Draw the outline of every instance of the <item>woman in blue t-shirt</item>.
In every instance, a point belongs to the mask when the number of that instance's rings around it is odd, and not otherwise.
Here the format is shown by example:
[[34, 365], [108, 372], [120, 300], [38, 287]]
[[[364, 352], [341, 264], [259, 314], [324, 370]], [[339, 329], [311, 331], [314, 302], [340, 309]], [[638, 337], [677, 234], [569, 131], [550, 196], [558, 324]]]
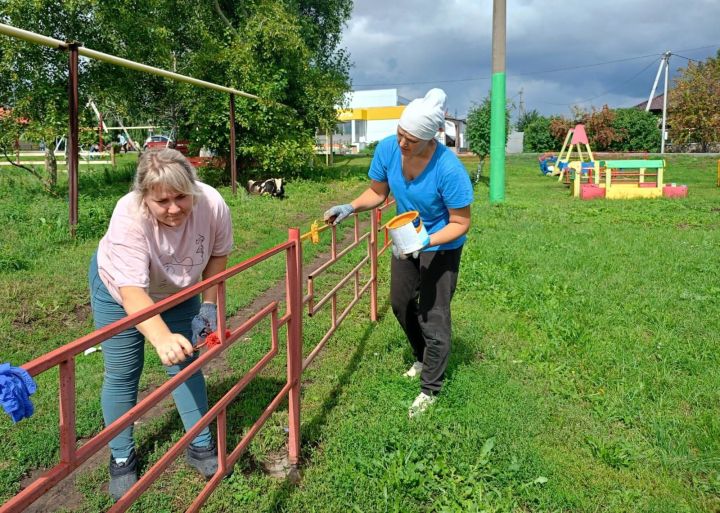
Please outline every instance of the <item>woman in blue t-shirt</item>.
[[378, 207], [392, 193], [396, 201], [398, 214], [414, 210], [418, 211], [429, 235], [422, 250], [405, 256], [394, 246], [391, 267], [391, 306], [412, 347], [416, 361], [404, 375], [412, 378], [420, 376], [421, 390], [409, 410], [410, 418], [422, 412], [434, 401], [441, 388], [451, 346], [451, 324], [450, 303], [455, 290], [462, 249], [470, 224], [470, 206], [473, 200], [473, 190], [468, 174], [456, 155], [435, 140], [435, 134], [444, 127], [445, 93], [440, 89], [431, 89], [424, 98], [413, 100], [405, 109], [399, 121], [396, 136], [391, 136], [378, 143], [368, 174], [371, 181], [370, 187], [349, 204], [334, 206], [324, 213], [326, 223], [336, 224], [354, 213]]

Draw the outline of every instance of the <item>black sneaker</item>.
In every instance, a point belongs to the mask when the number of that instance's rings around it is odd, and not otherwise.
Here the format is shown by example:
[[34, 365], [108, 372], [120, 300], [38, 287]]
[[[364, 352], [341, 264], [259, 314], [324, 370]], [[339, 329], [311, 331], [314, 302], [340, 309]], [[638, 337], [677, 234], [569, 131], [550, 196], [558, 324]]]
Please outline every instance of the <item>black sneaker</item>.
[[206, 447], [198, 447], [194, 445], [189, 445], [186, 451], [186, 457], [188, 464], [197, 470], [205, 479], [209, 479], [217, 472], [218, 468], [217, 448], [213, 440], [210, 445]]
[[133, 449], [125, 462], [118, 464], [115, 459], [111, 456], [109, 468], [110, 479], [109, 486], [109, 492], [115, 501], [119, 500], [137, 481], [137, 460]]

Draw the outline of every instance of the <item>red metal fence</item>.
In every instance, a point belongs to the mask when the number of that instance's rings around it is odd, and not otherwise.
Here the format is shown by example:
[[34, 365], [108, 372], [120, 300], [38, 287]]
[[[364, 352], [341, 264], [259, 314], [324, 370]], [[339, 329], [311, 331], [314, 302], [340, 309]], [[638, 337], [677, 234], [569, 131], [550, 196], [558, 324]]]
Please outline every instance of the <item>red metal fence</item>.
[[[377, 320], [377, 282], [378, 256], [388, 248], [388, 232], [380, 227], [382, 213], [391, 203], [372, 211], [369, 230], [362, 233], [360, 218], [355, 215], [351, 242], [339, 251], [336, 227], [323, 226], [301, 236], [297, 229], [289, 229], [287, 241], [257, 255], [213, 277], [159, 302], [154, 305], [76, 340], [23, 365], [33, 377], [59, 366], [59, 404], [60, 462], [0, 507], [0, 513], [21, 512], [103, 448], [121, 431], [143, 415], [202, 367], [219, 356], [245, 334], [263, 320], [270, 317], [270, 348], [260, 360], [212, 406], [206, 414], [171, 447], [109, 511], [118, 512], [127, 510], [145, 490], [149, 488], [202, 430], [215, 420], [217, 425], [218, 470], [186, 511], [197, 511], [232, 468], [268, 418], [284, 399], [288, 398], [289, 422], [288, 456], [291, 465], [298, 466], [300, 451], [300, 385], [302, 372], [311, 362], [362, 296], [370, 289], [370, 318]], [[215, 285], [218, 285], [218, 333], [222, 344], [206, 351], [191, 364], [151, 393], [124, 415], [78, 447], [75, 416], [76, 394], [75, 359], [77, 355], [111, 337], [190, 298]], [[286, 260], [285, 280], [286, 288], [284, 313], [278, 301], [272, 301], [262, 307], [226, 337], [227, 281], [254, 266], [284, 251]], [[278, 353], [278, 330], [287, 324], [287, 381], [234, 449], [228, 453], [227, 440], [227, 407], [250, 382]], [[324, 296], [316, 301], [314, 285], [316, 278], [365, 243], [368, 253]], [[307, 293], [303, 295], [302, 241], [319, 239], [319, 233], [326, 230], [331, 232], [330, 259], [307, 275]], [[303, 304], [308, 304], [308, 319], [326, 305], [330, 305], [331, 327], [303, 361]], [[338, 315], [338, 293], [351, 282], [353, 286], [352, 300]], [[361, 270], [370, 263], [370, 278], [361, 284]], [[383, 241], [378, 245], [378, 231], [384, 231]]]

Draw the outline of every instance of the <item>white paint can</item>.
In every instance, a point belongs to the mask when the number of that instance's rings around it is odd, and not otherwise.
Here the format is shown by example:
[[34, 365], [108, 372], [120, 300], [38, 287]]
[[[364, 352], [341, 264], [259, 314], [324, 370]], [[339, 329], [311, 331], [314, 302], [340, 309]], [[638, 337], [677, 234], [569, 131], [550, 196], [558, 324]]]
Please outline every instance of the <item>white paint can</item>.
[[[392, 218], [387, 224], [387, 228], [395, 246], [404, 254], [410, 254], [423, 248], [428, 235], [423, 223], [419, 216], [419, 211], [409, 211]], [[419, 223], [417, 227], [413, 224], [416, 219]]]

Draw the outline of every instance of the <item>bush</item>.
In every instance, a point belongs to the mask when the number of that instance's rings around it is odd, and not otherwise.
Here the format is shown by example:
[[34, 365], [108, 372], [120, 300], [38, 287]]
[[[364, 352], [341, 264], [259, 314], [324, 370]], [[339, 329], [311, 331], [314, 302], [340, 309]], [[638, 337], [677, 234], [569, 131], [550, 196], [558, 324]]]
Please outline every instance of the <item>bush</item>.
[[559, 146], [555, 138], [550, 132], [551, 119], [541, 116], [525, 126], [523, 144], [523, 152], [540, 153], [553, 150], [559, 150]]
[[225, 168], [213, 166], [202, 166], [197, 169], [200, 181], [213, 187], [217, 187], [230, 184], [230, 179], [229, 172], [226, 171]]
[[525, 112], [520, 115], [516, 123], [516, 130], [519, 132], [524, 132], [527, 126], [538, 119], [542, 117], [537, 110], [533, 109], [533, 110]]
[[620, 139], [611, 143], [610, 148], [613, 151], [642, 151], [655, 152], [659, 151], [660, 137], [660, 132], [657, 125], [657, 117], [652, 113], [633, 108], [615, 109], [616, 115], [612, 125], [616, 132], [620, 135]]
[[374, 156], [374, 153], [379, 141], [373, 141], [369, 143], [365, 146], [365, 147], [360, 153], [361, 155], [370, 156]]

